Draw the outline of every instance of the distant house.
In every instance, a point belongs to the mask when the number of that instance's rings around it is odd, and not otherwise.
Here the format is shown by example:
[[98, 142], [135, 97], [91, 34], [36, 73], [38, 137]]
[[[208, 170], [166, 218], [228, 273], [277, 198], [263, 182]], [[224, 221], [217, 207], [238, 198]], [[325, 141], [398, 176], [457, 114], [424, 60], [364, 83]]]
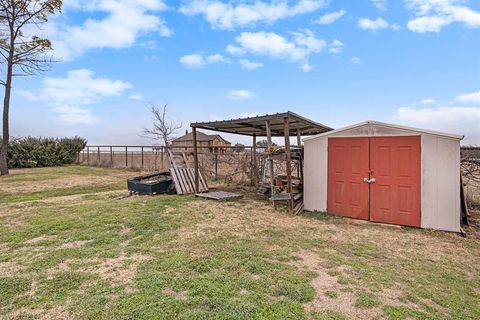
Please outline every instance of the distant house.
[[[208, 135], [202, 132], [197, 131], [197, 144], [199, 148], [199, 152], [206, 152], [225, 153], [229, 151], [232, 144], [219, 135], [217, 134], [212, 135]], [[193, 151], [193, 134], [187, 130], [184, 135], [172, 141], [173, 151]]]

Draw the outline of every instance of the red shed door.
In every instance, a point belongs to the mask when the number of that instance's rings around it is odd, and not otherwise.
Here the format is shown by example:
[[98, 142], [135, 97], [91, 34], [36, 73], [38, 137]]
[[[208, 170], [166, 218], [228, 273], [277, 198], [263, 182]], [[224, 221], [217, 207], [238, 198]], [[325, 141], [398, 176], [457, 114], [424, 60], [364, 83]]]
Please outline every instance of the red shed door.
[[376, 180], [370, 184], [370, 220], [378, 222], [410, 226], [420, 227], [420, 171], [421, 165], [420, 136], [397, 137], [374, 137], [370, 138], [370, 159], [371, 177]]
[[329, 213], [355, 218], [368, 220], [368, 184], [362, 181], [366, 177], [368, 177], [369, 165], [369, 138], [328, 138], [328, 174], [327, 209]]

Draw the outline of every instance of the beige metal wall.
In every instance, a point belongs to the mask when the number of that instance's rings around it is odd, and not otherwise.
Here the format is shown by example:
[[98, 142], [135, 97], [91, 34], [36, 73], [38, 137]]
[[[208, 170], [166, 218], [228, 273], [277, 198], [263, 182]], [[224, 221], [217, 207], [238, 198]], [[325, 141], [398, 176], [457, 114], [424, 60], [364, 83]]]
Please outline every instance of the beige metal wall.
[[327, 211], [328, 157], [328, 137], [384, 136], [421, 135], [421, 190], [421, 227], [457, 232], [460, 231], [460, 186], [459, 182], [460, 166], [460, 140], [443, 136], [421, 133], [400, 128], [387, 127], [374, 124], [365, 124], [365, 125], [347, 130], [319, 136], [305, 140], [305, 168], [304, 195], [305, 211]]
[[421, 220], [421, 227], [442, 230], [460, 232], [460, 141], [436, 136], [426, 135], [422, 135], [422, 173], [421, 177], [422, 181], [422, 198], [421, 207], [422, 211]]

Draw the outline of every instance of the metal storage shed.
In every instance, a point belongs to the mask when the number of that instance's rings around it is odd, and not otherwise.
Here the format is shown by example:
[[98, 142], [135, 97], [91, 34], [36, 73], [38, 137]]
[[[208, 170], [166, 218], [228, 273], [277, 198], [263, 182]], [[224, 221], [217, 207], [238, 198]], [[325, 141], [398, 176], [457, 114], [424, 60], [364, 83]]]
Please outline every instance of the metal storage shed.
[[305, 171], [304, 194], [305, 210], [314, 211], [327, 211], [333, 214], [378, 222], [443, 230], [456, 232], [460, 232], [460, 142], [462, 136], [372, 121], [367, 121], [362, 123], [310, 137], [305, 139]]

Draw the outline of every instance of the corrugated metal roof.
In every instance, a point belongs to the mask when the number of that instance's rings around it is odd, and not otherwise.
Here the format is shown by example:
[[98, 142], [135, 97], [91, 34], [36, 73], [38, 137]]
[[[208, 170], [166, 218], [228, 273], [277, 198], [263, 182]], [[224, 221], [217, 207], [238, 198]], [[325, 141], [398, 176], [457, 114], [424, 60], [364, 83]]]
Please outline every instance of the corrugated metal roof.
[[286, 112], [260, 116], [218, 121], [192, 123], [191, 127], [236, 134], [254, 136], [266, 136], [266, 120], [270, 121], [271, 131], [272, 136], [284, 136], [284, 119], [288, 117], [289, 123], [289, 136], [296, 136], [298, 131], [300, 131], [301, 135], [311, 135], [329, 131], [334, 129], [306, 118], [290, 111]]
[[312, 140], [319, 137], [326, 136], [337, 133], [364, 126], [370, 125], [374, 125], [382, 127], [399, 129], [413, 132], [421, 134], [425, 134], [445, 137], [455, 139], [461, 140], [465, 137], [463, 135], [459, 135], [441, 132], [430, 130], [399, 125], [386, 123], [370, 120], [359, 123], [345, 127], [337, 129], [324, 133], [302, 139], [305, 141]]

